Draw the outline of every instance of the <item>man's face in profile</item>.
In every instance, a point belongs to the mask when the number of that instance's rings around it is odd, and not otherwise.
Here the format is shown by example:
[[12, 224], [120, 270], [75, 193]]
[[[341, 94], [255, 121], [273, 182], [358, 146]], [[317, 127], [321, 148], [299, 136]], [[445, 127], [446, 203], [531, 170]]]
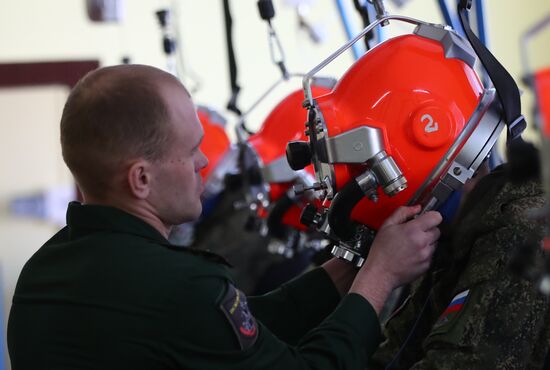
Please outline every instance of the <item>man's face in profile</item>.
[[208, 164], [208, 160], [200, 150], [200, 146], [203, 136], [203, 129], [197, 116], [195, 107], [187, 93], [180, 85], [173, 83], [164, 83], [161, 88], [161, 93], [165, 100], [169, 114], [169, 125], [171, 129], [171, 143], [164, 158], [155, 163], [152, 182], [151, 202], [155, 205], [159, 217], [165, 224], [174, 225], [195, 220], [200, 216], [202, 210], [201, 197], [203, 186], [200, 171]]

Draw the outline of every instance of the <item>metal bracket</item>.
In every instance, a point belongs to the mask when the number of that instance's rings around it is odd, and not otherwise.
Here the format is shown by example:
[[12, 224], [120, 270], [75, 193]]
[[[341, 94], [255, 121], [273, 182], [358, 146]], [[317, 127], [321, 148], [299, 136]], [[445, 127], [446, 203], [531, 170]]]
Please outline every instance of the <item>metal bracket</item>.
[[419, 36], [434, 40], [442, 44], [444, 49], [446, 58], [453, 58], [461, 60], [473, 68], [477, 59], [477, 57], [467, 40], [458, 35], [455, 31], [451, 30], [439, 25], [435, 25], [421, 24], [416, 27], [413, 33]]
[[[485, 93], [466, 126], [449, 150], [427, 179], [417, 191], [407, 204], [411, 205], [419, 203], [423, 204], [423, 212], [437, 208], [444, 202], [453, 191], [461, 188], [474, 174], [487, 156], [505, 127], [500, 106], [495, 99], [495, 89], [488, 89]], [[429, 189], [434, 183], [433, 188]]]
[[379, 129], [366, 126], [361, 126], [339, 135], [323, 138], [318, 143], [325, 146], [326, 151], [321, 151], [319, 161], [326, 163], [364, 163], [384, 149], [381, 130]]

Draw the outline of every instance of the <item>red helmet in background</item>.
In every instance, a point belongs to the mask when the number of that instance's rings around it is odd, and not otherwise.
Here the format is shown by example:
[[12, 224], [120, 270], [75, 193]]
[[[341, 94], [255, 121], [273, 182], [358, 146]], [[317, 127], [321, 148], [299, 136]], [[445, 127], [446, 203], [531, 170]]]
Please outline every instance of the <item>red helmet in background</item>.
[[536, 93], [537, 101], [537, 105], [539, 112], [542, 129], [543, 134], [548, 138], [550, 138], [550, 67], [534, 72], [534, 81]]
[[[533, 261], [533, 265], [544, 266], [544, 271], [540, 280], [539, 290], [547, 296], [550, 295], [550, 183], [550, 65], [533, 72], [531, 67], [528, 49], [528, 44], [535, 36], [539, 36], [543, 31], [547, 31], [550, 26], [550, 14], [547, 15], [531, 26], [522, 36], [520, 47], [525, 80], [535, 95], [535, 111], [536, 121], [539, 125], [542, 138], [540, 147], [542, 180], [546, 193], [546, 206], [543, 212], [539, 213], [539, 220], [545, 223], [546, 227], [545, 234], [542, 244], [542, 248], [545, 252], [544, 257], [545, 261], [541, 264]], [[534, 268], [530, 263], [527, 268]]]
[[237, 155], [235, 147], [231, 145], [230, 140], [225, 130], [226, 119], [220, 113], [210, 108], [199, 105], [197, 108], [197, 114], [202, 125], [204, 132], [203, 140], [200, 146], [201, 150], [208, 159], [208, 165], [200, 171], [204, 186], [204, 190], [202, 195], [203, 201], [203, 212], [205, 205], [204, 201], [214, 197], [226, 188], [225, 179], [228, 173], [236, 172], [237, 168], [236, 159]]
[[539, 36], [543, 31], [547, 31], [550, 26], [550, 14], [548, 14], [533, 25], [523, 34], [520, 45], [524, 76], [529, 86], [533, 91], [535, 96], [535, 114], [542, 138], [541, 143], [541, 158], [542, 178], [546, 193], [547, 204], [544, 211], [540, 214], [540, 218], [546, 221], [546, 234], [542, 246], [545, 251], [545, 269], [540, 288], [544, 294], [549, 295], [550, 291], [550, 255], [550, 227], [550, 189], [550, 65], [533, 72], [528, 47], [530, 42], [534, 37]]
[[[425, 210], [437, 208], [471, 177], [488, 154], [505, 125], [502, 120], [494, 89], [485, 89], [473, 68], [476, 56], [469, 43], [450, 29], [404, 17], [392, 16], [388, 17], [418, 24], [413, 34], [393, 38], [380, 44], [369, 51], [346, 72], [330, 94], [314, 99], [309, 92], [308, 79], [346, 49], [342, 48], [303, 78], [309, 113], [307, 128], [309, 142], [291, 142], [286, 150], [290, 166], [295, 170], [313, 161], [317, 180], [314, 188], [321, 191], [321, 198], [332, 201], [326, 218], [331, 233], [344, 242], [356, 239], [354, 222], [375, 231], [395, 209], [402, 205], [421, 203]], [[352, 261], [356, 256], [340, 256]]]
[[231, 145], [229, 138], [225, 130], [226, 121], [221, 114], [210, 108], [203, 106], [197, 106], [197, 113], [204, 130], [204, 137], [199, 149], [205, 154], [209, 162], [207, 166], [201, 170], [201, 174], [203, 181], [207, 181], [210, 175]]
[[[248, 139], [249, 145], [257, 155], [262, 179], [267, 190], [267, 197], [270, 204], [276, 206], [276, 202], [285, 196], [292, 198], [294, 204], [288, 205], [283, 213], [276, 216], [281, 219], [283, 224], [302, 230], [307, 229], [299, 220], [301, 209], [301, 202], [292, 195], [288, 196], [289, 189], [292, 193], [292, 186], [298, 183], [308, 186], [314, 182], [314, 170], [312, 165], [306, 166], [303, 170], [296, 172], [289, 167], [285, 154], [287, 142], [295, 140], [306, 140], [304, 125], [306, 116], [302, 107], [303, 99], [303, 90], [296, 90], [284, 98], [270, 113], [264, 121], [259, 131]], [[326, 86], [322, 86], [319, 82], [311, 88], [314, 96], [321, 96], [330, 92], [334, 80], [326, 80]]]
[[529, 46], [532, 40], [539, 36], [550, 27], [550, 13], [529, 27], [521, 37], [520, 44], [521, 58], [524, 76], [524, 80], [529, 87], [533, 90], [535, 97], [535, 108], [536, 120], [539, 125], [544, 136], [550, 139], [550, 66], [545, 66], [544, 68], [536, 69], [533, 66], [529, 51]]
[[546, 205], [545, 210], [541, 216], [546, 222], [546, 234], [543, 240], [542, 247], [545, 252], [545, 270], [542, 280], [545, 284], [540, 284], [540, 289], [545, 295], [550, 295], [550, 290], [548, 282], [550, 282], [550, 196], [550, 67], [534, 72], [534, 85], [536, 97], [537, 116], [541, 127], [542, 138], [541, 143], [541, 156], [542, 176], [546, 194]]

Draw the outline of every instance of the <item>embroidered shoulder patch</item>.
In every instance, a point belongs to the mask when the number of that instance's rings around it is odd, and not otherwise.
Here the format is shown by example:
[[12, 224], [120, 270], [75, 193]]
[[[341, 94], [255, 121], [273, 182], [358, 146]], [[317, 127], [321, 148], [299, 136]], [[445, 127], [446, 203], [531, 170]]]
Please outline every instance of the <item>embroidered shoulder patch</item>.
[[226, 293], [220, 304], [220, 308], [227, 318], [233, 329], [238, 339], [241, 349], [248, 349], [254, 344], [258, 336], [258, 327], [255, 319], [250, 312], [247, 302], [245, 294], [241, 291], [235, 288], [233, 284], [228, 283]]
[[455, 317], [456, 317], [461, 310], [469, 294], [470, 290], [465, 290], [454, 297], [448, 306], [438, 319], [434, 326], [434, 328], [440, 327], [450, 322]]

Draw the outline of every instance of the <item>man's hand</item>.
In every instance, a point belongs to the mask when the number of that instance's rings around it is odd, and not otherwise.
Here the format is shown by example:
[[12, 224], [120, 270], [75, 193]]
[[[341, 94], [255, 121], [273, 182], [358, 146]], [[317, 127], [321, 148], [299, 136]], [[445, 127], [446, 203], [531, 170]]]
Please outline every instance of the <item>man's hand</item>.
[[440, 232], [437, 227], [442, 221], [441, 215], [437, 212], [431, 211], [411, 220], [412, 217], [420, 212], [421, 206], [400, 207], [386, 220], [378, 232], [372, 245], [366, 262], [357, 275], [349, 292], [359, 294], [365, 297], [378, 313], [382, 308], [386, 299], [393, 289], [399, 286], [412, 281], [417, 278], [428, 269]]

